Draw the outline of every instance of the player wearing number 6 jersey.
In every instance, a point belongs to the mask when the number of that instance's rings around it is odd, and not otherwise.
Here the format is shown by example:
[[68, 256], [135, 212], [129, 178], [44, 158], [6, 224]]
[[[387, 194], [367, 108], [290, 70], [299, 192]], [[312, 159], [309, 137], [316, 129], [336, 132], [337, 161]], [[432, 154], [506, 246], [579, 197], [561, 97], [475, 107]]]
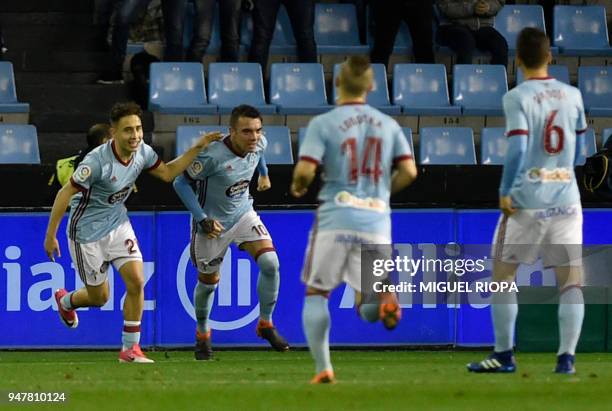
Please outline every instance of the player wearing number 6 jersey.
[[220, 137], [219, 133], [212, 133], [201, 137], [186, 153], [165, 165], [150, 146], [144, 143], [140, 107], [134, 103], [118, 103], [111, 108], [110, 117], [112, 140], [98, 147], [85, 156], [67, 184], [58, 192], [50, 216], [44, 246], [46, 253], [54, 261], [54, 254], [60, 255], [56, 232], [70, 200], [71, 210], [67, 230], [71, 256], [84, 287], [69, 293], [63, 289], [56, 291], [55, 297], [60, 318], [68, 328], [76, 328], [78, 324], [76, 309], [80, 307], [103, 306], [109, 297], [108, 267], [112, 263], [119, 272], [126, 285], [126, 295], [123, 307], [124, 323], [122, 337], [123, 347], [119, 355], [119, 362], [152, 363], [142, 352], [139, 345], [141, 320], [144, 301], [144, 277], [142, 256], [124, 204], [132, 190], [136, 179], [145, 170], [163, 181], [170, 182], [190, 164], [200, 150]]
[[256, 327], [256, 334], [267, 340], [277, 351], [288, 351], [289, 345], [272, 324], [272, 314], [275, 307], [280, 283], [279, 261], [269, 233], [252, 206], [252, 199], [249, 192], [249, 184], [257, 167], [259, 172], [258, 191], [268, 190], [271, 186], [264, 157], [267, 141], [262, 132], [262, 119], [258, 110], [248, 105], [241, 105], [233, 108], [230, 119], [230, 135], [201, 152], [185, 172], [174, 181], [174, 188], [192, 216], [191, 260], [198, 270], [198, 281], [194, 291], [194, 304], [197, 323], [195, 351], [195, 359], [200, 360], [212, 360], [211, 332], [208, 322], [220, 273], [220, 267], [229, 245], [233, 242], [250, 254], [260, 268], [257, 286], [260, 311], [260, 317]]
[[[548, 39], [544, 33], [534, 28], [525, 28], [517, 38], [517, 64], [523, 71], [526, 81], [507, 93], [503, 99], [509, 149], [506, 157], [500, 188], [500, 207], [502, 211], [494, 237], [493, 252], [494, 258], [493, 281], [512, 282], [519, 263], [532, 264], [540, 256], [545, 267], [554, 267], [560, 292], [558, 313], [560, 342], [555, 373], [574, 374], [574, 357], [584, 314], [584, 306], [581, 288], [582, 215], [579, 192], [574, 173], [574, 167], [582, 149], [584, 132], [587, 126], [580, 91], [548, 76], [547, 67], [551, 58]], [[512, 349], [514, 329], [518, 308], [515, 292], [497, 293], [492, 296], [492, 314], [495, 337], [494, 353], [484, 361], [468, 364], [468, 370], [475, 372], [514, 372], [516, 368]]]
[[[328, 383], [334, 381], [328, 342], [330, 323], [327, 301], [330, 292], [342, 282], [346, 282], [359, 294], [361, 290], [361, 245], [366, 244], [391, 244], [390, 193], [400, 191], [414, 180], [417, 173], [410, 146], [399, 125], [392, 118], [365, 104], [367, 92], [372, 88], [372, 71], [367, 57], [353, 56], [343, 63], [336, 85], [339, 92], [338, 107], [311, 120], [301, 147], [299, 161], [295, 168], [291, 190], [294, 196], [299, 197], [305, 194], [314, 177], [317, 166], [322, 165], [324, 184], [318, 196], [321, 202], [311, 234], [303, 270], [303, 280], [307, 287], [303, 315], [303, 324], [309, 347], [316, 364], [316, 374], [311, 383]], [[359, 306], [360, 316], [371, 322], [381, 319], [387, 328], [394, 328], [402, 313], [395, 295], [388, 293], [381, 296], [380, 304], [363, 304]]]

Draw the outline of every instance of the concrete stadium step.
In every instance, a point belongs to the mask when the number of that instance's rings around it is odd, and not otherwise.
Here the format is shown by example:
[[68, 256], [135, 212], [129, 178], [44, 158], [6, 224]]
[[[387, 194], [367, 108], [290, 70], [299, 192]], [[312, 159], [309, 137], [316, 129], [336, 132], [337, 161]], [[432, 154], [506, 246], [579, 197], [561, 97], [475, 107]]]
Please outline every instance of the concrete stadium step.
[[86, 128], [79, 132], [60, 132], [62, 133], [44, 132], [38, 131], [38, 141], [41, 158], [41, 164], [54, 164], [58, 159], [68, 157], [77, 153], [82, 148], [86, 147]]
[[22, 51], [10, 50], [6, 55], [6, 60], [11, 61], [16, 72], [23, 71], [50, 72], [62, 72], [66, 73], [79, 72], [101, 72], [111, 67], [109, 54], [104, 52], [86, 51], [77, 52], [73, 51], [63, 52], [62, 51], [42, 50]]
[[95, 50], [99, 48], [97, 40], [98, 32], [93, 25], [54, 24], [52, 25], [44, 24], [38, 25], [26, 24], [23, 26], [11, 26], [3, 27], [4, 35], [7, 46], [10, 50], [35, 50], [38, 52], [44, 50], [49, 50], [50, 52], [67, 51], [86, 51]]
[[5, 12], [66, 12], [70, 13], [79, 12], [92, 12], [94, 9], [94, 0], [8, 0], [0, 1], [0, 13]]
[[18, 86], [18, 90], [21, 85], [28, 85], [71, 84], [94, 84], [99, 77], [100, 73], [96, 72], [64, 73], [65, 72], [56, 73], [52, 73], [41, 71], [43, 72], [16, 72], [15, 75], [16, 83]]
[[130, 99], [129, 88], [122, 85], [102, 85], [92, 84], [88, 85], [78, 84], [66, 84], [54, 85], [46, 84], [44, 85], [26, 85], [18, 86], [18, 92], [19, 100], [30, 103], [32, 109], [38, 111], [61, 111], [69, 113], [76, 112], [83, 112], [98, 111], [104, 107], [110, 108], [112, 104], [118, 101], [125, 101]]
[[93, 16], [91, 12], [86, 11], [84, 12], [4, 12], [0, 12], [0, 18], [3, 28], [8, 29], [15, 27], [19, 27], [23, 30], [24, 26], [37, 25], [60, 25], [83, 26], [91, 26], [93, 22]]

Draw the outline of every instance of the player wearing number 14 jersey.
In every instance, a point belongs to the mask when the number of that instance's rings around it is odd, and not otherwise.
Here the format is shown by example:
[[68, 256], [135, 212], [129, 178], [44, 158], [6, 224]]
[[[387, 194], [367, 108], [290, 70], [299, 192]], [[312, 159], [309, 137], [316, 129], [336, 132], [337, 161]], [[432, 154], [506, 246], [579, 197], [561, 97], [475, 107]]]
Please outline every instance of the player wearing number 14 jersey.
[[[512, 282], [519, 263], [533, 264], [540, 256], [545, 267], [554, 267], [560, 294], [558, 315], [560, 343], [555, 373], [574, 374], [574, 357], [584, 314], [584, 307], [581, 284], [582, 213], [579, 192], [574, 173], [574, 167], [582, 150], [584, 133], [587, 127], [580, 90], [547, 76], [547, 67], [550, 60], [549, 40], [542, 31], [527, 27], [520, 34], [517, 41], [517, 64], [523, 71], [526, 81], [507, 93], [503, 100], [509, 149], [506, 157], [500, 188], [500, 207], [502, 211], [495, 233], [493, 248], [494, 259], [493, 281]], [[474, 372], [514, 372], [516, 368], [512, 349], [514, 329], [518, 310], [516, 292], [495, 293], [492, 297], [492, 313], [495, 337], [494, 353], [482, 362], [468, 364], [468, 370]]]
[[[353, 56], [343, 63], [336, 85], [339, 93], [338, 107], [311, 120], [300, 148], [300, 159], [294, 171], [291, 193], [297, 197], [304, 196], [314, 177], [317, 166], [322, 165], [324, 184], [318, 196], [321, 202], [311, 234], [303, 270], [303, 280], [307, 287], [303, 315], [303, 324], [309, 347], [316, 364], [316, 374], [311, 383], [329, 383], [335, 381], [331, 364], [328, 341], [330, 322], [327, 301], [329, 293], [342, 282], [348, 283], [361, 296], [361, 249], [363, 244], [391, 244], [390, 193], [401, 190], [413, 181], [417, 174], [410, 146], [397, 121], [366, 104], [366, 96], [372, 85], [372, 71], [367, 57]], [[371, 322], [381, 319], [386, 328], [394, 328], [402, 313], [395, 294], [380, 295], [380, 304], [361, 304], [358, 309], [362, 318]], [[394, 165], [397, 173], [391, 173]]]

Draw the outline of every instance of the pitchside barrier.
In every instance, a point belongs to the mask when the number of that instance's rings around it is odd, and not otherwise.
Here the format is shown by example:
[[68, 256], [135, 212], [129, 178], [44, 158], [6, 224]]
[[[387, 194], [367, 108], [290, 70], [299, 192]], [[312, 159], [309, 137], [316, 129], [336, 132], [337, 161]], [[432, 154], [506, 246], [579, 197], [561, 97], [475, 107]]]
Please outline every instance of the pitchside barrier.
[[[65, 235], [65, 218], [58, 233], [62, 256], [54, 262], [49, 261], [42, 247], [49, 213], [0, 213], [0, 328], [0, 348], [76, 348], [117, 347], [120, 343], [122, 320], [121, 308], [126, 289], [116, 270], [109, 270], [110, 299], [102, 308], [79, 309], [80, 323], [76, 330], [67, 329], [59, 322], [53, 297], [53, 290], [63, 287], [71, 290], [82, 285], [71, 261]], [[188, 346], [193, 343], [195, 325], [192, 294], [197, 275], [189, 260], [189, 215], [185, 212], [136, 212], [129, 214], [143, 254], [146, 281], [142, 337], [142, 345], [162, 347]], [[457, 305], [419, 300], [404, 305], [402, 323], [391, 333], [378, 324], [369, 324], [361, 321], [354, 307], [354, 295], [351, 289], [342, 286], [332, 294], [329, 303], [333, 326], [329, 340], [334, 345], [419, 345], [484, 346], [492, 344], [493, 338], [488, 304], [476, 302]], [[292, 345], [305, 345], [301, 318], [304, 290], [300, 277], [308, 235], [314, 216], [314, 210], [296, 211], [264, 211], [260, 214], [273, 238], [280, 259], [281, 287], [274, 317], [275, 324]], [[492, 210], [412, 209], [393, 211], [393, 243], [410, 244], [412, 258], [436, 252], [435, 244], [489, 244], [500, 212]], [[265, 344], [254, 334], [258, 308], [256, 289], [257, 267], [247, 254], [232, 246], [225, 258], [211, 316], [217, 346], [260, 346]], [[520, 307], [517, 343], [520, 350], [554, 350], [557, 336], [556, 306], [538, 305]], [[610, 347], [607, 335], [611, 329], [607, 304], [587, 305], [582, 350], [602, 351]], [[584, 213], [584, 244], [612, 244], [612, 209], [586, 209]], [[542, 285], [545, 274], [536, 272], [527, 278], [528, 284]], [[591, 292], [608, 293], [607, 289], [600, 288]], [[526, 292], [538, 292], [536, 287]]]

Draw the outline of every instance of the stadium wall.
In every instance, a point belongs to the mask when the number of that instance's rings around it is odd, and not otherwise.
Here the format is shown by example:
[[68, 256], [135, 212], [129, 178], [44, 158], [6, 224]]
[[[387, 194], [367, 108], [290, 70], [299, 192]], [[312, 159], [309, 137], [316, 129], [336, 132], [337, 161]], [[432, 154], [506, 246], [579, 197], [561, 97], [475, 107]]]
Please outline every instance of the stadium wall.
[[[58, 236], [63, 255], [54, 262], [48, 261], [42, 246], [49, 213], [0, 213], [0, 224], [3, 234], [0, 239], [0, 348], [22, 348], [115, 347], [120, 344], [122, 317], [121, 310], [125, 289], [117, 273], [110, 269], [111, 294], [108, 303], [100, 309], [81, 309], [79, 329], [65, 329], [57, 318], [52, 293], [57, 288], [73, 289], [81, 284], [70, 259], [65, 234], [65, 218]], [[144, 257], [146, 278], [142, 342], [144, 346], [170, 347], [192, 345], [194, 331], [194, 316], [191, 297], [197, 274], [189, 262], [189, 215], [184, 212], [135, 212], [130, 215]], [[488, 305], [475, 301], [457, 306], [415, 300], [404, 306], [404, 319], [394, 332], [389, 333], [378, 324], [364, 324], [354, 310], [354, 294], [342, 286], [329, 298], [332, 321], [331, 343], [335, 345], [439, 345], [480, 346], [489, 345], [493, 342]], [[303, 293], [300, 274], [309, 231], [315, 211], [296, 211], [262, 211], [261, 216], [273, 237], [281, 264], [281, 287], [278, 304], [274, 315], [275, 323], [293, 345], [305, 345], [301, 324]], [[428, 245], [455, 242], [461, 244], [490, 244], [499, 212], [494, 210], [412, 209], [393, 211], [394, 243], [409, 243], [414, 257], [431, 250]], [[222, 277], [212, 314], [216, 345], [237, 346], [263, 346], [254, 331], [258, 311], [256, 291], [257, 268], [247, 254], [232, 246], [222, 266]], [[585, 244], [612, 244], [612, 209], [587, 209], [585, 213], [584, 234]], [[606, 305], [596, 309], [597, 317], [584, 325], [597, 330], [596, 341], [588, 346], [594, 350], [607, 348], [608, 317]], [[533, 284], [544, 284], [547, 272], [535, 272], [521, 281]]]

